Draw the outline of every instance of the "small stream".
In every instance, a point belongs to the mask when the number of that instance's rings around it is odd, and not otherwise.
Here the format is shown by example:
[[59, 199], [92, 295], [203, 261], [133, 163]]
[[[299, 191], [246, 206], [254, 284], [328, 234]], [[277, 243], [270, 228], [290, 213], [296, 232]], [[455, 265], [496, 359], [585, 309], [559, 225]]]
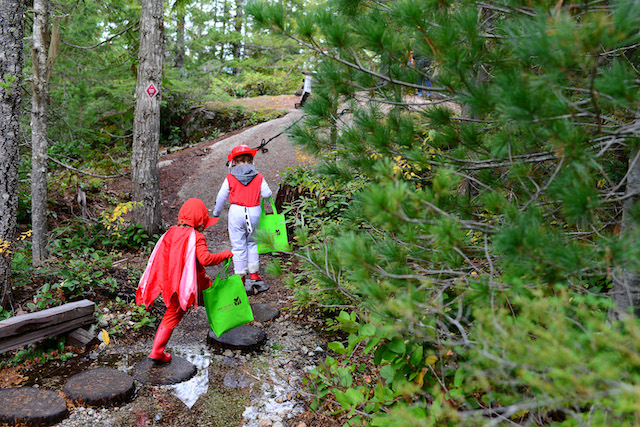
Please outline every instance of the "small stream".
[[[303, 375], [324, 358], [323, 341], [310, 327], [302, 327], [286, 317], [257, 325], [266, 332], [267, 341], [259, 351], [244, 351], [212, 347], [201, 338], [197, 342], [185, 332], [185, 342], [170, 343], [168, 349], [172, 354], [182, 357], [196, 366], [197, 371], [194, 377], [182, 383], [164, 386], [150, 386], [137, 383], [136, 394], [132, 401], [116, 408], [94, 408], [70, 407], [70, 416], [60, 423], [58, 427], [111, 426], [195, 426], [298, 427], [292, 419], [305, 412], [305, 402], [301, 397]], [[52, 390], [62, 390], [67, 379], [82, 371], [99, 367], [110, 367], [132, 375], [134, 366], [147, 357], [149, 342], [144, 341], [125, 346], [103, 345], [76, 359], [57, 365], [53, 363], [40, 369], [29, 384]]]
[[214, 354], [203, 345], [201, 346], [192, 346], [186, 347], [182, 346], [173, 353], [184, 358], [197, 367], [197, 372], [195, 376], [184, 382], [168, 386], [166, 387], [171, 390], [173, 394], [181, 400], [187, 407], [192, 408], [200, 396], [204, 395], [208, 391], [209, 385], [209, 367]]

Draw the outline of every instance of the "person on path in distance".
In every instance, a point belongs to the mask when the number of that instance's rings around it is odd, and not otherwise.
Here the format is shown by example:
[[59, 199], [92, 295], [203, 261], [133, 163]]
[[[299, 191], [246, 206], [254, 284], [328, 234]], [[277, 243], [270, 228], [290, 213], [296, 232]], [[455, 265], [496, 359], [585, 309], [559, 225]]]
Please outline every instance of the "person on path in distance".
[[[263, 176], [257, 172], [253, 164], [253, 160], [257, 150], [250, 148], [246, 145], [240, 145], [233, 148], [228, 157], [232, 167], [231, 171], [225, 179], [218, 193], [213, 211], [213, 216], [218, 218], [228, 198], [230, 204], [228, 219], [228, 228], [233, 254], [233, 261], [235, 273], [241, 277], [248, 295], [254, 294], [267, 289], [266, 285], [259, 274], [259, 258], [257, 246], [254, 237], [259, 225], [261, 210], [261, 198], [268, 198], [272, 196], [272, 192]], [[246, 274], [250, 275], [247, 280]]]
[[165, 363], [171, 361], [171, 355], [164, 351], [173, 331], [191, 305], [202, 305], [202, 291], [212, 285], [206, 274], [204, 266], [214, 265], [233, 257], [233, 253], [228, 250], [218, 253], [212, 253], [208, 251], [206, 239], [202, 233], [205, 228], [217, 223], [218, 218], [210, 218], [208, 209], [202, 201], [192, 197], [184, 203], [179, 212], [177, 225], [171, 227], [158, 241], [151, 255], [136, 292], [136, 305], [144, 303], [147, 310], [161, 292], [167, 309], [158, 328], [149, 357], [155, 361]]
[[311, 73], [307, 71], [303, 71], [304, 76], [302, 93], [300, 101], [293, 106], [296, 108], [301, 108], [305, 103], [311, 93], [311, 85], [313, 79]]

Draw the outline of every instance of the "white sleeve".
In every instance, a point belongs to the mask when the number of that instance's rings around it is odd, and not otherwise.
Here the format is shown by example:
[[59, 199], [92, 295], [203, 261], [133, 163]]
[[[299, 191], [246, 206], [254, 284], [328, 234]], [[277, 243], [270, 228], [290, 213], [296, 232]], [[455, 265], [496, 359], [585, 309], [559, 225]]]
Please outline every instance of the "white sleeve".
[[262, 199], [263, 198], [268, 198], [272, 196], [272, 192], [269, 187], [265, 179], [263, 178], [261, 185], [261, 190], [260, 190]]
[[225, 179], [220, 189], [216, 198], [216, 202], [213, 211], [213, 216], [218, 217], [222, 211], [224, 205], [228, 198], [230, 193], [230, 189], [227, 177]]

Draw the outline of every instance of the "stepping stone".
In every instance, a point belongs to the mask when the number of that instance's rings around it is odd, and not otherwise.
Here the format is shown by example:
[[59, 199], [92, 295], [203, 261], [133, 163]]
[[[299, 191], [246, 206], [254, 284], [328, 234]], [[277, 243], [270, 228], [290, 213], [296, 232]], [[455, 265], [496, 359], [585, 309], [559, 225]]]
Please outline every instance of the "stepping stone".
[[57, 423], [68, 416], [68, 411], [65, 399], [53, 391], [43, 390], [31, 387], [14, 387], [0, 390], [0, 423], [12, 425], [52, 425]]
[[250, 304], [252, 309], [255, 321], [263, 322], [272, 320], [277, 317], [278, 317], [280, 313], [279, 309], [270, 305], [261, 303], [254, 304]]
[[251, 350], [260, 347], [266, 340], [266, 334], [260, 329], [252, 326], [242, 325], [223, 334], [219, 337], [212, 331], [209, 332], [207, 340], [210, 344], [220, 345], [224, 347], [228, 347], [246, 350]]
[[[253, 285], [250, 290], [246, 290], [246, 286], [245, 290], [248, 296], [256, 295], [266, 291], [270, 289], [270, 285], [268, 283], [264, 282], [260, 285]], [[249, 286], [252, 283], [248, 283]]]
[[116, 406], [131, 399], [133, 396], [135, 389], [134, 381], [132, 377], [124, 372], [109, 368], [97, 368], [77, 374], [69, 379], [64, 386], [64, 392], [67, 398], [75, 404], [81, 406]]
[[133, 370], [134, 377], [143, 384], [154, 385], [167, 385], [174, 384], [186, 381], [193, 377], [197, 371], [196, 367], [185, 359], [174, 354], [169, 363], [158, 363], [149, 358], [144, 359], [136, 365]]

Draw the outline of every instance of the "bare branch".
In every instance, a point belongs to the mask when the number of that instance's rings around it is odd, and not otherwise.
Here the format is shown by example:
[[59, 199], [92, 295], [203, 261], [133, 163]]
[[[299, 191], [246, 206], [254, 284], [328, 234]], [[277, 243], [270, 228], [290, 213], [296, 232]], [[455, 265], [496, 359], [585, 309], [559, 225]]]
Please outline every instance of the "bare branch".
[[81, 46], [73, 44], [68, 42], [62, 41], [65, 45], [76, 48], [81, 49], [87, 49], [89, 50], [94, 49], [104, 44], [108, 43], [112, 40], [131, 29], [135, 27], [134, 32], [140, 28], [136, 27], [138, 24], [137, 22], [127, 27], [121, 31], [105, 40], [92, 46]]

